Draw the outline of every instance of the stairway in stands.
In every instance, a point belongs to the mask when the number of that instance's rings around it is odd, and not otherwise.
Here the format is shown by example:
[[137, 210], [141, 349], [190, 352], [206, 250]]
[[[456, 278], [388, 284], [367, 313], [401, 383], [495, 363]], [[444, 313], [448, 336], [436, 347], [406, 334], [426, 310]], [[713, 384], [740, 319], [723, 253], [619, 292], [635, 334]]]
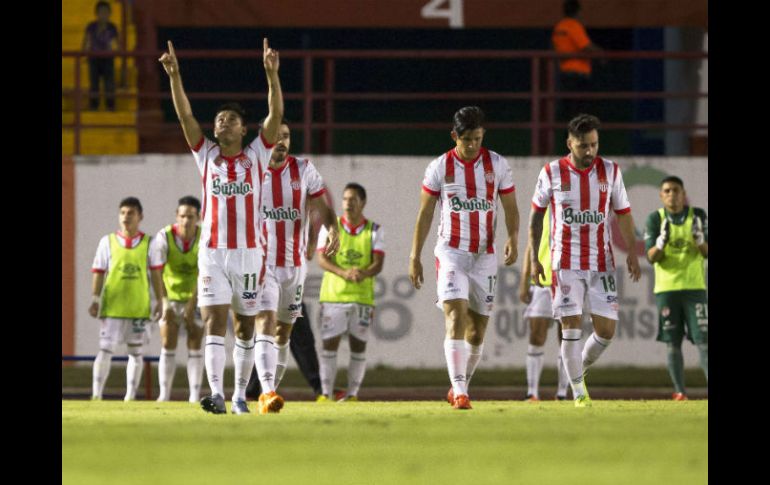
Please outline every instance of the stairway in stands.
[[[85, 155], [110, 154], [134, 154], [138, 152], [138, 139], [136, 126], [137, 108], [137, 97], [116, 97], [116, 110], [112, 112], [106, 111], [102, 94], [98, 111], [88, 111], [88, 102], [87, 95], [89, 84], [87, 59], [81, 58], [79, 63], [81, 92], [81, 125], [132, 125], [125, 128], [88, 128], [80, 130], [80, 154]], [[80, 51], [86, 25], [95, 19], [95, 10], [96, 0], [62, 0], [62, 51]], [[126, 58], [125, 80], [123, 79], [122, 58], [115, 57], [115, 76], [116, 94], [137, 94], [137, 71], [134, 59]], [[111, 0], [112, 13], [110, 20], [117, 26], [121, 35], [126, 35], [127, 49], [132, 51], [136, 45], [136, 28], [129, 17], [126, 32], [122, 32], [122, 20], [123, 10], [120, 1]], [[75, 88], [75, 57], [62, 57], [62, 90]], [[74, 94], [62, 94], [62, 124], [73, 124], [75, 117], [75, 103]], [[62, 127], [62, 155], [74, 155], [75, 144], [74, 129]]]

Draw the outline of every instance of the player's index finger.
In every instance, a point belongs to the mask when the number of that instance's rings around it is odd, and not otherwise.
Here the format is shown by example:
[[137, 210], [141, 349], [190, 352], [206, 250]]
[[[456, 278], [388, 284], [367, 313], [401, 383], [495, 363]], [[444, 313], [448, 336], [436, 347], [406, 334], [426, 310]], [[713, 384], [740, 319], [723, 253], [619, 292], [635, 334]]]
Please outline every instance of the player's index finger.
[[171, 41], [169, 39], [167, 42], [169, 52], [173, 57], [175, 54], [175, 53], [173, 45]]
[[263, 38], [263, 50], [267, 51], [269, 49], [268, 40], [267, 38]]

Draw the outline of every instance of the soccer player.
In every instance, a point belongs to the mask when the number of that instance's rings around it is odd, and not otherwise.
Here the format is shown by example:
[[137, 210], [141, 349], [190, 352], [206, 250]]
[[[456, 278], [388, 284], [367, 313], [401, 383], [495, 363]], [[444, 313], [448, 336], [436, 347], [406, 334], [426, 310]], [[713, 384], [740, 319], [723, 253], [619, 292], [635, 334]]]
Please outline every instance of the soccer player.
[[681, 347], [684, 335], [698, 347], [701, 366], [708, 381], [708, 300], [705, 273], [705, 260], [708, 256], [708, 229], [706, 213], [703, 209], [687, 205], [683, 180], [671, 175], [661, 182], [660, 195], [663, 207], [649, 215], [646, 222], [645, 241], [647, 259], [654, 265], [655, 277], [654, 291], [659, 315], [659, 328], [657, 340], [667, 343], [668, 349], [667, 365], [674, 385], [673, 399], [678, 401], [687, 400], [684, 379], [684, 366]]
[[420, 207], [415, 227], [409, 265], [409, 278], [418, 290], [424, 281], [421, 260], [421, 251], [430, 228], [436, 203], [440, 201], [441, 216], [435, 250], [437, 277], [438, 307], [444, 311], [446, 333], [444, 349], [451, 386], [446, 399], [457, 409], [472, 409], [467, 387], [482, 355], [485, 330], [493, 307], [497, 275], [497, 262], [494, 243], [498, 196], [504, 211], [507, 235], [504, 251], [504, 261], [507, 266], [515, 262], [518, 254], [516, 244], [519, 227], [519, 217], [511, 168], [506, 160], [497, 153], [482, 147], [484, 115], [480, 107], [463, 107], [455, 113], [451, 136], [456, 146], [430, 163], [425, 172], [420, 200]]
[[[542, 372], [544, 357], [544, 345], [549, 327], [553, 321], [552, 297], [551, 292], [550, 238], [548, 210], [546, 214], [538, 256], [539, 262], [543, 265], [545, 277], [540, 281], [543, 286], [536, 286], [531, 278], [530, 257], [530, 249], [528, 245], [524, 255], [524, 260], [519, 295], [521, 301], [527, 305], [523, 317], [529, 321], [530, 335], [526, 361], [526, 370], [528, 389], [525, 400], [532, 401], [539, 401], [539, 383]], [[557, 361], [557, 369], [558, 381], [555, 399], [560, 400], [565, 400], [569, 382], [564, 369], [562, 358], [559, 354]], [[560, 326], [557, 326], [558, 339], [561, 343], [561, 335]]]
[[186, 329], [188, 354], [187, 369], [189, 389], [189, 402], [194, 403], [199, 401], [203, 370], [203, 355], [201, 349], [203, 334], [203, 324], [196, 315], [197, 298], [196, 289], [198, 270], [197, 262], [200, 236], [198, 223], [200, 218], [200, 200], [191, 196], [186, 196], [179, 199], [176, 211], [176, 223], [165, 227], [159, 231], [153, 240], [153, 250], [157, 252], [163, 264], [163, 314], [159, 322], [162, 344], [158, 370], [160, 391], [157, 401], [169, 401], [176, 367], [175, 354], [180, 327]]
[[349, 183], [344, 187], [342, 203], [344, 215], [337, 218], [336, 223], [339, 236], [339, 249], [334, 257], [327, 256], [325, 247], [320, 244], [327, 239], [327, 228], [322, 227], [318, 237], [318, 247], [319, 265], [325, 270], [320, 291], [322, 352], [319, 360], [322, 392], [317, 401], [328, 401], [332, 399], [337, 370], [337, 352], [342, 336], [347, 332], [350, 346], [350, 359], [347, 371], [348, 385], [346, 393], [339, 401], [358, 401], [358, 393], [366, 371], [365, 351], [374, 310], [374, 280], [383, 268], [385, 253], [383, 228], [378, 224], [366, 218], [363, 213], [367, 198], [364, 187], [356, 183]]
[[[172, 43], [168, 41], [168, 51], [159, 59], [169, 77], [174, 105], [187, 142], [191, 149], [198, 169], [202, 177], [203, 192], [202, 227], [198, 260], [198, 302], [205, 325], [205, 366], [211, 395], [201, 398], [201, 406], [205, 411], [217, 414], [226, 413], [223, 383], [225, 360], [224, 345], [228, 313], [232, 306], [235, 338], [234, 358], [235, 382], [231, 411], [236, 414], [250, 413], [244, 396], [251, 368], [254, 364], [254, 328], [264, 273], [263, 252], [260, 243], [261, 213], [260, 208], [262, 175], [271, 155], [271, 150], [277, 139], [284, 108], [279, 76], [279, 54], [263, 39], [263, 63], [268, 83], [269, 112], [257, 137], [244, 148], [243, 139], [247, 132], [245, 113], [238, 103], [229, 103], [218, 108], [214, 121], [214, 133], [217, 143], [205, 137], [193, 113], [183, 87], [178, 63]], [[260, 395], [259, 413], [280, 412], [284, 400], [274, 392]]]
[[151, 316], [151, 304], [150, 285], [148, 281], [148, 268], [153, 289], [157, 302], [153, 312], [153, 319], [158, 319], [161, 311], [160, 295], [162, 290], [161, 271], [163, 264], [150, 252], [151, 238], [138, 229], [143, 216], [142, 204], [136, 197], [127, 197], [119, 203], [119, 231], [104, 236], [100, 241], [92, 266], [92, 280], [93, 300], [89, 308], [89, 315], [100, 320], [99, 350], [93, 366], [92, 399], [102, 400], [104, 386], [110, 371], [112, 356], [117, 344], [126, 343], [128, 356], [127, 373], [127, 388], [124, 401], [135, 401], [137, 388], [141, 380], [144, 346], [150, 342], [147, 325]]
[[288, 122], [283, 119], [264, 179], [262, 189], [262, 230], [266, 245], [266, 268], [264, 288], [258, 308], [256, 350], [256, 366], [263, 394], [276, 390], [284, 374], [288, 362], [289, 342], [293, 324], [301, 314], [303, 289], [307, 271], [306, 257], [308, 226], [308, 211], [316, 210], [328, 232], [325, 256], [331, 257], [339, 246], [336, 215], [323, 196], [326, 191], [321, 175], [310, 161], [289, 156], [291, 137]]
[[[636, 243], [631, 208], [618, 164], [598, 156], [599, 142], [598, 130], [600, 122], [594, 115], [580, 114], [571, 120], [568, 126], [567, 146], [570, 153], [564, 157], [548, 163], [540, 172], [533, 197], [529, 231], [529, 242], [532, 273], [539, 287], [545, 274], [535, 249], [540, 247], [545, 209], [551, 207], [551, 243], [552, 289], [554, 317], [562, 322], [562, 339], [561, 353], [571, 384], [576, 407], [588, 407], [592, 404], [584, 382], [584, 372], [595, 362], [611, 343], [618, 318], [618, 310], [616, 276], [609, 221], [610, 209], [615, 213], [628, 253], [626, 262], [630, 277], [635, 282], [639, 280], [640, 270], [635, 248]], [[582, 320], [584, 298], [587, 293], [594, 331], [587, 340], [581, 354]]]

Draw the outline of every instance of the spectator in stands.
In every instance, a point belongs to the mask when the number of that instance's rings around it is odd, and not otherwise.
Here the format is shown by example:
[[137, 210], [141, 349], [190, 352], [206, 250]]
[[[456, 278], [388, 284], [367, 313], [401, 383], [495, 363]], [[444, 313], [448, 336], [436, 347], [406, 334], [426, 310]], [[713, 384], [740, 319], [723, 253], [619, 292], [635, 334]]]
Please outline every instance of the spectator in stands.
[[663, 206], [649, 215], [646, 222], [645, 243], [647, 258], [653, 265], [655, 273], [654, 293], [659, 314], [659, 329], [657, 340], [668, 344], [668, 369], [674, 385], [673, 399], [679, 401], [688, 400], [685, 392], [683, 356], [681, 348], [684, 336], [698, 347], [701, 366], [708, 381], [708, 301], [705, 270], [705, 261], [708, 256], [708, 229], [706, 213], [702, 208], [688, 206], [683, 181], [675, 176], [668, 176], [661, 182], [660, 197]]
[[[102, 53], [117, 50], [118, 30], [114, 23], [110, 22], [111, 8], [110, 4], [105, 0], [101, 0], [96, 4], [95, 11], [97, 19], [87, 25], [83, 41], [82, 50], [95, 53]], [[115, 90], [114, 57], [88, 57], [90, 86], [89, 91], [89, 109], [93, 111], [97, 110], [99, 105], [99, 83], [102, 78], [104, 82], [106, 108], [110, 111], [115, 111], [115, 100], [114, 96]]]
[[[591, 41], [579, 17], [581, 7], [578, 0], [565, 0], [563, 6], [564, 18], [557, 23], [552, 34], [552, 44], [557, 53], [593, 52], [600, 52], [604, 50]], [[559, 62], [558, 91], [575, 92], [590, 91], [592, 80], [592, 66], [591, 59], [583, 58], [561, 58]], [[581, 113], [591, 111], [583, 99], [564, 99], [559, 103], [561, 107], [558, 115], [559, 120], [568, 120]]]

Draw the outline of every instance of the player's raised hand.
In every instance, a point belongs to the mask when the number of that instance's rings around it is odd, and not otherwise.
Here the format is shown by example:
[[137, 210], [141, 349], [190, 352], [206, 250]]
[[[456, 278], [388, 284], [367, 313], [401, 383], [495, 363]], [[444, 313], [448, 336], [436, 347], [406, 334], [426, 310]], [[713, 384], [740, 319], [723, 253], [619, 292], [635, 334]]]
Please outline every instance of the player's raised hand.
[[266, 72], [271, 73], [277, 72], [279, 68], [279, 55], [277, 51], [269, 47], [268, 40], [267, 38], [263, 38], [263, 62]]
[[409, 271], [409, 277], [412, 284], [416, 289], [420, 289], [424, 281], [423, 273], [423, 269], [421, 263], [418, 259], [414, 258], [410, 258]]
[[516, 242], [509, 238], [505, 243], [504, 252], [504, 263], [507, 267], [516, 262], [518, 256], [518, 252]]
[[171, 41], [168, 41], [168, 52], [164, 53], [159, 59], [164, 68], [166, 72], [170, 77], [179, 74], [179, 68], [173, 45]]

